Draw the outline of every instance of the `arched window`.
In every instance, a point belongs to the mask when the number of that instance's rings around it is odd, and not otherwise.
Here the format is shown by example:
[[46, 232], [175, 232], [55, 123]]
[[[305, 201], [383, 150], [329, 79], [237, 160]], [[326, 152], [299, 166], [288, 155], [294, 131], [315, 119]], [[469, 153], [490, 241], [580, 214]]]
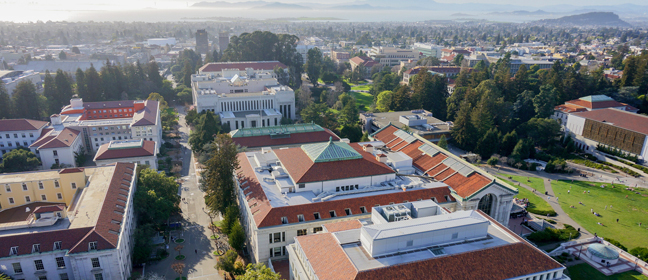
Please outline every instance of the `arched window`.
[[492, 194], [487, 194], [481, 198], [478, 205], [478, 209], [490, 216], [495, 200], [495, 196]]

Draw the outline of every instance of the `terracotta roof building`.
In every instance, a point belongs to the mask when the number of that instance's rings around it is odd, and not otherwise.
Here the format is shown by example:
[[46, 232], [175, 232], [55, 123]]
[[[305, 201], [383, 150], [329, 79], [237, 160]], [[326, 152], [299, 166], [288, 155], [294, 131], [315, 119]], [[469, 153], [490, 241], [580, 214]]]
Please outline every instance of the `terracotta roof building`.
[[[278, 260], [286, 258], [285, 246], [293, 242], [294, 237], [316, 233], [329, 224], [370, 217], [373, 206], [423, 200], [433, 200], [448, 209], [482, 209], [507, 224], [513, 197], [518, 191], [484, 172], [428, 142], [399, 130], [391, 125], [373, 136], [376, 141], [360, 143], [350, 143], [332, 140], [290, 148], [273, 149], [269, 148], [238, 154], [240, 168], [237, 172], [238, 197], [243, 223], [248, 234], [249, 249], [254, 262], [264, 262], [269, 259]], [[345, 224], [339, 228], [352, 228], [358, 224]]]
[[94, 162], [99, 166], [111, 165], [117, 162], [125, 162], [136, 163], [149, 166], [152, 170], [157, 170], [157, 156], [158, 150], [154, 141], [142, 140], [126, 140], [122, 141], [112, 141], [101, 146], [100, 147], [94, 157]]
[[568, 115], [574, 113], [590, 111], [608, 108], [613, 108], [630, 112], [636, 113], [640, 110], [627, 104], [619, 102], [605, 95], [590, 95], [577, 99], [568, 101], [563, 104], [559, 105], [554, 108], [554, 113], [551, 118], [560, 120], [562, 125], [566, 125], [567, 121]]
[[20, 147], [28, 147], [39, 138], [43, 130], [47, 126], [48, 122], [25, 119], [0, 119], [0, 161], [4, 154], [9, 152], [14, 149]]
[[648, 116], [614, 108], [605, 108], [596, 110], [580, 112], [569, 114], [566, 122], [565, 129], [574, 136], [576, 144], [578, 147], [587, 152], [594, 152], [599, 144], [619, 149], [624, 152], [636, 155], [640, 158], [645, 159], [648, 157]]
[[457, 279], [470, 280], [531, 279], [570, 279], [564, 273], [565, 267], [479, 210], [461, 211], [449, 213], [430, 200], [374, 207], [370, 219], [356, 220], [358, 227], [351, 227], [335, 231], [328, 231], [313, 235], [295, 237], [295, 243], [288, 245], [291, 279], [325, 280], [352, 279], [362, 280], [389, 279]]
[[206, 64], [199, 69], [200, 74], [216, 72], [220, 72], [223, 70], [228, 70], [235, 69], [240, 71], [244, 71], [247, 69], [252, 69], [256, 71], [274, 71], [275, 67], [280, 67], [286, 70], [287, 66], [282, 63], [278, 61], [246, 61], [244, 62], [218, 62], [210, 63]]
[[75, 167], [77, 166], [75, 158], [76, 153], [80, 153], [83, 148], [83, 141], [81, 140], [80, 131], [78, 130], [59, 125], [57, 126], [51, 126], [42, 130], [40, 137], [28, 147], [40, 158], [44, 168], [58, 168], [61, 166], [70, 166]]
[[371, 68], [375, 66], [375, 65], [379, 65], [381, 64], [377, 62], [372, 59], [372, 58], [364, 56], [357, 56], [350, 59], [349, 62], [353, 72], [358, 67], [362, 67], [362, 70], [363, 68], [365, 72], [363, 73], [367, 78], [371, 72]]
[[[63, 203], [52, 203], [37, 205], [33, 203], [17, 207], [21, 212], [32, 211], [24, 221], [10, 220], [3, 220], [2, 212], [14, 210], [13, 208], [0, 211], [0, 267], [6, 268], [2, 272], [15, 279], [128, 279], [132, 270], [131, 257], [132, 241], [131, 237], [135, 227], [133, 219], [133, 198], [137, 180], [136, 171], [137, 164], [119, 163], [112, 166], [71, 170], [79, 172], [58, 172], [60, 176], [56, 181], [57, 185], [53, 190], [69, 192], [74, 196]], [[33, 179], [47, 179], [48, 174], [55, 171], [31, 172], [22, 174], [26, 184]], [[19, 178], [16, 173], [0, 176], [0, 180], [13, 180]], [[80, 178], [88, 183], [70, 184], [68, 177]], [[56, 202], [56, 196], [50, 199]]]

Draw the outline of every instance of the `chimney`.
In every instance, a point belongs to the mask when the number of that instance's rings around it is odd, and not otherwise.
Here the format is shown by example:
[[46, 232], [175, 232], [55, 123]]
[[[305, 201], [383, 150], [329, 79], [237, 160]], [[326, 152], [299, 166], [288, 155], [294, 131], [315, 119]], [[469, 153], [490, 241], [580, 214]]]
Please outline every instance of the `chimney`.
[[70, 100], [70, 104], [72, 108], [79, 108], [83, 107], [83, 102], [82, 98], [74, 98]]
[[61, 116], [58, 114], [54, 114], [50, 116], [51, 124], [54, 125], [61, 125], [62, 123]]
[[377, 154], [376, 156], [376, 160], [382, 163], [386, 163], [387, 161], [387, 157], [386, 155], [381, 153], [382, 154]]
[[137, 112], [143, 109], [144, 109], [145, 105], [143, 100], [133, 101], [134, 108], [134, 112]]
[[373, 151], [373, 146], [370, 144], [367, 144], [363, 145], [363, 150], [368, 153], [372, 153]]

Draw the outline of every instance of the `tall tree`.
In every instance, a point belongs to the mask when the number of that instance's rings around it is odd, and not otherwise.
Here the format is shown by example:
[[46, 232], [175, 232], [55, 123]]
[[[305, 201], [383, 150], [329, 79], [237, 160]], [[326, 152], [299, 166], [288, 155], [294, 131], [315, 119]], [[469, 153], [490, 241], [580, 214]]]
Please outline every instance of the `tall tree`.
[[409, 110], [410, 108], [411, 95], [410, 94], [410, 88], [407, 86], [401, 86], [396, 92], [392, 93], [392, 101], [390, 107], [390, 109], [396, 111], [400, 111]]
[[[155, 87], [160, 88], [164, 85], [162, 83], [163, 79], [159, 72], [159, 68], [156, 62], [154, 61], [150, 61], [146, 66], [148, 79], [153, 83]], [[138, 70], [138, 74], [140, 72], [139, 68]], [[139, 61], [138, 64], [139, 66]]]
[[0, 119], [8, 119], [13, 117], [12, 111], [13, 109], [13, 102], [6, 89], [3, 82], [0, 79]]
[[279, 273], [274, 273], [271, 269], [266, 267], [263, 263], [259, 263], [255, 264], [248, 264], [245, 274], [241, 276], [237, 277], [237, 279], [242, 280], [278, 280], [283, 279]]
[[206, 203], [210, 210], [223, 214], [230, 205], [236, 205], [236, 192], [234, 188], [237, 187], [233, 179], [235, 170], [239, 169], [239, 162], [237, 156], [237, 147], [228, 134], [219, 134], [212, 144], [210, 158], [206, 163], [205, 181]]
[[76, 93], [78, 97], [83, 97], [88, 96], [87, 87], [85, 81], [85, 75], [84, 71], [79, 68], [78, 67], [75, 74], [76, 86]]
[[179, 205], [180, 199], [177, 194], [178, 186], [173, 177], [167, 176], [164, 171], [160, 172], [147, 168], [140, 171], [138, 178], [138, 186], [135, 195], [135, 202], [138, 206], [138, 223], [149, 223], [158, 224], [164, 222], [174, 213], [179, 210]]
[[221, 129], [219, 125], [220, 121], [218, 116], [214, 115], [210, 110], [201, 115], [196, 126], [194, 130], [191, 134], [189, 138], [189, 143], [194, 151], [199, 153], [204, 151], [205, 145], [210, 144], [214, 139]]
[[306, 72], [309, 79], [314, 86], [318, 86], [318, 80], [320, 76], [322, 69], [322, 54], [318, 47], [308, 50], [307, 55], [308, 59], [306, 63]]
[[48, 111], [51, 113], [55, 113], [57, 108], [56, 103], [57, 103], [55, 99], [57, 94], [56, 85], [54, 78], [50, 73], [49, 70], [46, 70], [45, 75], [43, 82], [43, 95], [47, 98], [49, 105]]
[[464, 100], [461, 104], [456, 116], [451, 132], [452, 137], [455, 141], [459, 147], [470, 150], [474, 148], [475, 143], [475, 139], [477, 135], [473, 122], [471, 118], [471, 106], [468, 101]]
[[488, 158], [499, 150], [499, 146], [501, 137], [501, 135], [496, 128], [492, 128], [487, 131], [484, 135], [479, 141], [476, 148], [477, 153], [483, 158]]
[[86, 70], [84, 75], [85, 91], [86, 96], [80, 96], [85, 101], [92, 102], [105, 100], [104, 95], [104, 90], [102, 86], [102, 80], [95, 68], [91, 64], [91, 67]]
[[55, 80], [56, 88], [56, 93], [52, 103], [53, 109], [52, 113], [59, 113], [62, 107], [69, 103], [71, 98], [73, 94], [72, 86], [70, 81], [71, 79], [68, 75], [60, 69], [56, 72]]
[[29, 149], [24, 147], [20, 147], [9, 152], [3, 155], [2, 161], [2, 165], [0, 169], [6, 172], [19, 172], [35, 170], [40, 164], [40, 162], [34, 153], [29, 150]]
[[31, 119], [40, 120], [42, 116], [39, 102], [37, 102], [39, 98], [34, 85], [31, 81], [25, 80], [18, 83], [13, 95], [13, 101], [14, 107], [15, 117]]
[[540, 93], [533, 98], [533, 102], [535, 109], [536, 117], [541, 118], [547, 118], [553, 114], [554, 107], [556, 103], [557, 99], [558, 93], [555, 88], [550, 85], [545, 85], [540, 88]]

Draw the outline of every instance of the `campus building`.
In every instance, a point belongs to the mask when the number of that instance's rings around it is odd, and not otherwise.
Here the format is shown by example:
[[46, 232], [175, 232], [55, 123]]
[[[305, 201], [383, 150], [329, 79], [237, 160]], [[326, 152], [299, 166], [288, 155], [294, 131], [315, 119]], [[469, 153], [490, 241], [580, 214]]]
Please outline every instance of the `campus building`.
[[94, 157], [93, 161], [99, 166], [111, 165], [118, 162], [138, 163], [140, 165], [145, 165], [154, 170], [157, 170], [157, 153], [159, 152], [155, 142], [146, 140], [138, 139], [140, 140], [130, 140], [114, 141], [101, 145]]
[[387, 126], [395, 126], [399, 128], [403, 128], [408, 127], [411, 133], [416, 134], [430, 141], [437, 142], [443, 135], [447, 139], [451, 139], [451, 130], [453, 123], [434, 118], [431, 112], [424, 110], [412, 110], [410, 111], [389, 112], [367, 113], [360, 113], [360, 119], [362, 124], [363, 132], [373, 133]]
[[39, 73], [32, 70], [27, 70], [23, 71], [19, 70], [0, 70], [0, 81], [2, 81], [8, 94], [11, 96], [19, 83], [23, 81], [29, 81], [33, 83], [37, 89], [41, 89], [43, 82]]
[[591, 95], [568, 101], [563, 104], [554, 107], [554, 114], [550, 117], [560, 121], [561, 125], [566, 126], [568, 115], [574, 113], [598, 110], [608, 108], [612, 108], [626, 111], [636, 113], [640, 110], [627, 104], [619, 102], [605, 95]]
[[208, 36], [208, 34], [205, 29], [200, 29], [196, 31], [195, 35], [196, 45], [195, 49], [197, 54], [205, 54], [209, 52], [210, 50]]
[[370, 218], [323, 225], [324, 230], [318, 234], [296, 237], [293, 244], [288, 245], [290, 268], [290, 279], [314, 280], [415, 279], [434, 279], [497, 280], [503, 279], [526, 280], [567, 280], [571, 278], [563, 274], [565, 267], [479, 210], [449, 212], [442, 206], [430, 200], [425, 200], [373, 207]]
[[279, 83], [273, 69], [284, 65], [278, 62], [241, 62], [239, 63], [211, 63], [202, 67], [198, 74], [192, 75], [192, 88], [193, 104], [198, 112], [211, 111], [219, 115], [221, 123], [228, 124], [232, 130], [244, 128], [275, 126], [279, 125], [282, 117], [296, 119], [295, 106], [295, 95], [292, 89]]
[[[119, 163], [112, 166], [89, 168], [79, 168], [0, 175], [0, 184], [3, 192], [1, 197], [3, 205], [0, 214], [0, 271], [13, 279], [96, 279], [128, 279], [132, 270], [131, 258], [132, 242], [134, 227], [133, 198], [137, 181], [136, 164]], [[9, 197], [14, 198], [14, 204], [4, 204]], [[22, 200], [32, 196], [29, 201]]]
[[419, 136], [411, 135], [390, 125], [373, 134], [371, 142], [351, 143], [330, 140], [322, 143], [306, 144], [298, 147], [274, 149], [266, 148], [238, 154], [240, 168], [237, 172], [237, 196], [241, 210], [242, 223], [247, 235], [247, 247], [254, 263], [287, 258], [286, 246], [294, 242], [294, 237], [314, 234], [323, 230], [325, 224], [371, 217], [371, 207], [414, 201], [432, 200], [450, 211], [480, 209], [501, 223], [508, 224], [512, 200], [517, 190]]
[[269, 147], [273, 148], [280, 147], [289, 147], [298, 146], [302, 144], [321, 142], [327, 142], [330, 140], [337, 141], [341, 139], [333, 132], [316, 124], [309, 123], [305, 124], [293, 124], [268, 127], [244, 128], [234, 130], [229, 133], [235, 143], [241, 146], [250, 149], [260, 149], [263, 147]]
[[415, 61], [419, 60], [420, 54], [418, 51], [411, 49], [403, 49], [391, 47], [376, 46], [371, 48], [369, 55], [373, 60], [379, 63], [383, 66], [393, 67], [399, 65], [401, 61], [406, 61], [410, 60]]
[[633, 154], [644, 160], [648, 157], [648, 116], [614, 108], [603, 109], [573, 113], [569, 114], [567, 120], [565, 127], [565, 131], [572, 134], [577, 146], [587, 152], [595, 151], [598, 144], [604, 145], [619, 149], [624, 152]]
[[43, 130], [49, 122], [25, 119], [0, 119], [0, 160], [3, 155], [19, 147], [28, 147], [36, 141], [41, 135]]

